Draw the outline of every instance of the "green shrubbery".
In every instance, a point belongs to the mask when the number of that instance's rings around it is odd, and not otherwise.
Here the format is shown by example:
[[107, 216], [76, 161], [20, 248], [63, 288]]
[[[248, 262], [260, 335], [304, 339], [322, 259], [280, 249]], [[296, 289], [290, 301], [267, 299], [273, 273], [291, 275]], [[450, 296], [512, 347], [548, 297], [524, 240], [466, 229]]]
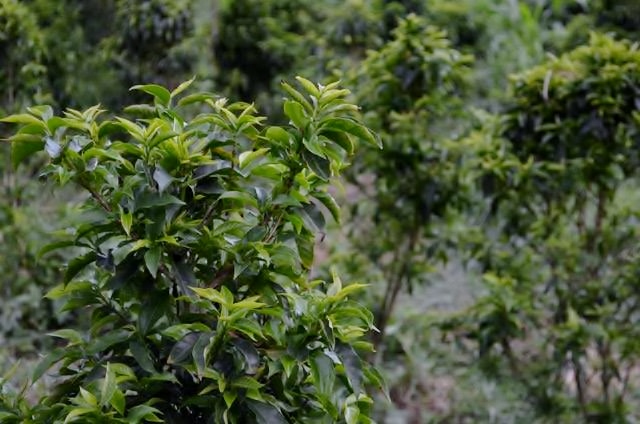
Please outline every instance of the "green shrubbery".
[[[303, 1], [118, 0], [106, 1], [0, 0], [1, 109], [8, 114], [44, 102], [56, 109], [79, 109], [57, 117], [47, 108], [31, 108], [12, 143], [14, 170], [5, 151], [0, 206], [0, 266], [6, 281], [1, 326], [9, 357], [53, 350], [51, 374], [62, 374], [60, 387], [35, 408], [4, 396], [3, 417], [76, 417], [78, 421], [104, 420], [173, 419], [249, 420], [355, 420], [461, 422], [519, 422], [538, 418], [552, 422], [627, 422], [637, 420], [635, 331], [637, 262], [638, 62], [637, 47], [621, 38], [637, 39], [632, 2], [555, 0]], [[366, 354], [388, 377], [393, 405], [377, 401], [373, 412], [360, 386], [377, 376], [353, 367]], [[256, 103], [272, 126], [263, 128], [251, 105], [226, 103], [211, 95], [182, 96], [169, 91], [196, 73], [198, 87]], [[280, 83], [298, 73], [325, 82], [341, 78], [353, 93], [303, 82], [300, 94], [285, 86], [288, 99], [282, 109]], [[362, 122], [385, 140], [382, 153], [373, 145], [352, 155], [352, 138], [371, 136], [351, 114], [355, 107], [338, 99], [344, 96], [363, 107]], [[61, 197], [38, 196], [44, 188], [37, 178], [48, 157], [44, 180], [70, 183]], [[346, 280], [373, 283], [339, 301], [334, 268]], [[107, 118], [95, 102], [117, 111], [131, 99], [142, 104], [152, 94], [154, 103], [129, 106], [116, 118]], [[325, 225], [325, 214], [336, 215], [341, 202], [349, 206], [342, 227]], [[335, 110], [322, 109], [321, 90], [333, 90]], [[375, 356], [360, 337], [374, 324]], [[71, 325], [78, 333], [62, 331], [54, 341], [40, 335]], [[66, 278], [68, 282], [40, 303], [41, 294]], [[158, 83], [127, 93], [125, 87], [138, 81]], [[13, 394], [22, 366], [3, 389]], [[41, 249], [55, 237], [68, 249]], [[314, 255], [314, 234], [319, 234], [320, 258]], [[188, 287], [214, 284], [197, 294]], [[590, 34], [589, 30], [614, 31], [615, 35]], [[372, 315], [354, 303], [368, 303]], [[58, 306], [74, 310], [59, 315]]]
[[[152, 116], [134, 121], [125, 118], [101, 119], [103, 111], [96, 106], [81, 112], [71, 109], [56, 117], [50, 107], [33, 107], [28, 113], [9, 116], [3, 121], [21, 125], [11, 140], [18, 155], [44, 150], [51, 160], [42, 173], [61, 184], [75, 183], [89, 196], [84, 215], [69, 237], [45, 247], [43, 253], [71, 245], [81, 251], [68, 265], [63, 282], [46, 294], [49, 299], [64, 299], [63, 310], [87, 310], [91, 315], [88, 334], [72, 328], [51, 333], [66, 342], [48, 354], [33, 373], [36, 380], [54, 364], [60, 378], [47, 396], [31, 409], [19, 397], [6, 400], [0, 413], [4, 422], [160, 422], [175, 423], [198, 422], [262, 423], [293, 422], [370, 422], [366, 415], [372, 401], [366, 394], [367, 383], [381, 384], [380, 376], [359, 357], [372, 348], [362, 339], [373, 326], [372, 314], [349, 297], [361, 284], [343, 285], [336, 273], [331, 282], [307, 279], [313, 256], [315, 234], [324, 227], [325, 211], [338, 220], [339, 210], [326, 188], [329, 179], [338, 175], [353, 152], [355, 138], [377, 144], [375, 136], [351, 116], [357, 108], [342, 99], [349, 93], [333, 84], [322, 87], [300, 78], [302, 93], [284, 83], [288, 97], [283, 108], [291, 124], [264, 128], [252, 105], [227, 101], [204, 92], [177, 98], [189, 82], [170, 92], [157, 84], [133, 87], [153, 96]], [[191, 118], [182, 111], [196, 105], [203, 111]]]
[[637, 267], [637, 221], [640, 211], [634, 201], [629, 201], [637, 175], [639, 122], [640, 53], [636, 46], [593, 33], [590, 43], [515, 77], [513, 95], [498, 131], [505, 143], [497, 142], [504, 154], [486, 165], [485, 179], [493, 225], [487, 234], [479, 258], [485, 269], [488, 294], [462, 318], [469, 324], [469, 336], [477, 342], [479, 357], [493, 373], [517, 379], [525, 386], [540, 412], [552, 416], [581, 417], [586, 422], [626, 422], [638, 412], [631, 400], [637, 381], [631, 376], [639, 361], [633, 317], [638, 314]]

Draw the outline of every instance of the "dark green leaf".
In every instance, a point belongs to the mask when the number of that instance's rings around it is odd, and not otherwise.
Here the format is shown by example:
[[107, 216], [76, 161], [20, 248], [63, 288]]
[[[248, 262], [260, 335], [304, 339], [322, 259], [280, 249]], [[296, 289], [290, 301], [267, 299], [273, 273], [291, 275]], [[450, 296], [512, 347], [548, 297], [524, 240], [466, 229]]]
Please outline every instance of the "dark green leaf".
[[168, 363], [173, 364], [179, 364], [183, 363], [187, 360], [192, 357], [192, 353], [194, 346], [199, 339], [202, 333], [198, 332], [190, 332], [181, 338], [174, 346], [169, 354]]
[[55, 250], [67, 247], [75, 246], [75, 242], [71, 240], [61, 240], [61, 241], [50, 243], [41, 248], [37, 253], [37, 257], [40, 258], [46, 254]]
[[141, 368], [146, 371], [152, 374], [156, 372], [153, 361], [151, 357], [151, 354], [144, 344], [136, 340], [132, 340], [129, 345], [129, 348], [136, 361]]
[[328, 209], [332, 216], [334, 220], [338, 223], [340, 223], [341, 214], [340, 213], [340, 209], [337, 203], [333, 197], [329, 193], [325, 192], [316, 192], [312, 195], [317, 199]]
[[158, 186], [158, 190], [162, 193], [170, 185], [174, 178], [161, 167], [157, 166], [153, 174], [153, 178]]
[[361, 360], [353, 348], [353, 347], [343, 343], [339, 343], [336, 347], [336, 352], [344, 367], [349, 382], [356, 396], [359, 395], [362, 387], [363, 375]]
[[52, 366], [66, 356], [67, 352], [67, 348], [57, 348], [52, 351], [43, 358], [38, 364], [34, 370], [32, 376], [32, 381], [36, 381]]
[[305, 235], [297, 234], [295, 240], [299, 255], [303, 265], [306, 269], [310, 269], [313, 265], [314, 259], [314, 254], [315, 248], [313, 239]]
[[257, 423], [260, 424], [287, 424], [286, 420], [282, 414], [279, 409], [272, 405], [265, 403], [252, 400], [247, 400], [247, 405], [251, 411], [255, 414]]
[[348, 134], [337, 130], [330, 130], [325, 128], [318, 132], [323, 136], [332, 141], [346, 151], [350, 155], [354, 154], [355, 148], [354, 143]]
[[324, 180], [328, 180], [331, 176], [331, 166], [329, 160], [312, 153], [305, 149], [302, 154], [302, 156], [305, 162], [311, 169], [314, 173]]
[[237, 350], [241, 353], [244, 360], [244, 372], [247, 374], [252, 375], [256, 373], [260, 364], [260, 358], [259, 354], [257, 350], [253, 344], [243, 339], [235, 339], [232, 343]]
[[69, 263], [65, 272], [64, 283], [68, 283], [88, 265], [93, 262], [97, 259], [97, 255], [95, 251], [91, 251], [83, 255], [74, 259]]
[[304, 222], [306, 227], [313, 232], [319, 232], [323, 230], [326, 224], [324, 216], [316, 205], [312, 203], [304, 204], [303, 208], [297, 209], [297, 211]]
[[153, 328], [162, 317], [170, 315], [172, 311], [170, 294], [166, 291], [155, 291], [147, 298], [141, 306], [141, 310], [138, 319], [138, 329], [143, 336], [147, 335], [149, 331]]
[[191, 354], [193, 358], [194, 362], [196, 366], [197, 374], [201, 379], [204, 374], [207, 360], [206, 350], [209, 346], [211, 340], [212, 334], [210, 333], [201, 333], [198, 338], [193, 347]]
[[332, 393], [335, 380], [335, 371], [331, 359], [323, 353], [317, 353], [312, 357], [311, 368], [314, 383], [320, 394], [329, 395]]
[[155, 207], [161, 206], [178, 205], [184, 205], [185, 203], [181, 200], [167, 193], [158, 193], [146, 192], [136, 198], [136, 210], [138, 210]]
[[91, 355], [99, 353], [106, 353], [107, 349], [111, 348], [113, 346], [128, 340], [132, 334], [129, 330], [121, 329], [116, 329], [109, 332], [94, 339], [87, 348], [87, 352]]
[[159, 269], [162, 253], [162, 249], [160, 245], [154, 245], [145, 252], [144, 258], [145, 264], [148, 270], [153, 277], [156, 278], [158, 269]]

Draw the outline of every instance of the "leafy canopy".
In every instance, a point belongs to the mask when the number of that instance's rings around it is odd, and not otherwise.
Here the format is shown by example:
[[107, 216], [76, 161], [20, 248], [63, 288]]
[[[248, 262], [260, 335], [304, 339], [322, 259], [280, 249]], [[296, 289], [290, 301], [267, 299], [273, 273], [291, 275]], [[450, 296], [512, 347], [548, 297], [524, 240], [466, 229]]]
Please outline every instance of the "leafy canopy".
[[349, 298], [362, 284], [343, 285], [338, 275], [330, 282], [308, 280], [313, 260], [315, 234], [324, 227], [327, 214], [339, 220], [339, 209], [326, 186], [346, 165], [357, 139], [377, 145], [379, 141], [354, 115], [358, 107], [343, 100], [349, 92], [334, 84], [319, 86], [299, 77], [300, 91], [284, 82], [284, 111], [290, 122], [285, 126], [266, 126], [251, 104], [231, 103], [210, 93], [183, 94], [191, 80], [172, 91], [154, 84], [132, 87], [153, 97], [153, 104], [133, 105], [125, 111], [139, 118], [107, 118], [97, 105], [84, 111], [68, 110], [58, 117], [45, 105], [2, 119], [20, 126], [10, 139], [15, 165], [44, 150], [50, 161], [41, 174], [62, 184], [76, 183], [88, 194], [83, 220], [68, 237], [42, 249], [43, 255], [57, 248], [72, 246], [82, 252], [67, 265], [64, 281], [48, 293], [48, 298], [65, 300], [63, 310], [86, 309], [91, 312], [90, 330], [66, 329], [50, 334], [66, 342], [49, 354], [35, 370], [33, 378], [38, 379], [54, 364], [59, 379], [54, 390], [32, 409], [17, 397], [0, 403], [3, 422], [104, 423], [166, 422], [173, 423], [207, 422], [212, 423], [367, 422], [371, 400], [364, 387], [369, 383], [381, 384], [380, 376], [360, 356], [372, 347], [361, 338], [373, 328], [371, 312]]

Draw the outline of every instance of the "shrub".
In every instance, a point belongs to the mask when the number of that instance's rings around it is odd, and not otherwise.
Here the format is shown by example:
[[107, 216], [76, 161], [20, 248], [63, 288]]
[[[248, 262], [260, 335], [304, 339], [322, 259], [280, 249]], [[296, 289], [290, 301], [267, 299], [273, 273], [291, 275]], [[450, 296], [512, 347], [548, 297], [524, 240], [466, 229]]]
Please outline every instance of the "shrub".
[[[327, 189], [328, 182], [344, 168], [358, 138], [377, 145], [377, 138], [352, 115], [357, 107], [342, 100], [349, 93], [333, 84], [319, 87], [299, 77], [302, 93], [283, 82], [288, 98], [283, 105], [290, 125], [262, 127], [263, 118], [256, 115], [252, 104], [234, 103], [204, 92], [180, 97], [190, 81], [170, 92], [157, 84], [133, 87], [154, 97], [153, 105], [132, 105], [130, 112], [144, 112], [146, 119], [103, 118], [105, 112], [96, 106], [83, 111], [69, 110], [57, 117], [49, 106], [40, 106], [2, 120], [21, 125], [11, 140], [18, 161], [44, 150], [50, 159], [42, 175], [63, 185], [74, 182], [88, 195], [83, 220], [68, 237], [45, 248], [43, 253], [72, 245], [82, 252], [68, 264], [63, 281], [46, 296], [64, 300], [63, 310], [87, 310], [91, 315], [89, 332], [66, 328], [51, 334], [65, 343], [45, 357], [33, 373], [36, 380], [54, 365], [59, 381], [37, 405], [29, 408], [23, 400], [5, 394], [0, 409], [3, 422], [135, 423], [139, 422], [194, 423], [369, 422], [367, 384], [381, 384], [380, 376], [360, 358], [372, 346], [361, 339], [372, 327], [372, 314], [349, 298], [362, 284], [343, 285], [336, 273], [330, 282], [307, 279], [313, 259], [315, 233], [324, 226], [326, 213], [338, 219], [339, 210]], [[191, 119], [185, 110], [196, 107], [201, 111]]]
[[635, 45], [593, 33], [590, 43], [518, 76], [514, 80], [512, 100], [499, 131], [505, 140], [496, 142], [496, 149], [480, 161], [490, 180], [486, 193], [491, 199], [491, 210], [500, 229], [499, 236], [488, 232], [482, 260], [485, 266], [488, 294], [475, 305], [466, 317], [470, 337], [477, 342], [479, 356], [494, 375], [510, 375], [520, 380], [542, 414], [580, 416], [586, 422], [627, 422], [639, 413], [631, 398], [636, 383], [632, 376], [638, 365], [637, 334], [633, 319], [640, 312], [637, 285], [637, 220], [640, 213], [630, 187], [637, 175], [640, 107], [637, 95], [640, 84], [640, 53]]

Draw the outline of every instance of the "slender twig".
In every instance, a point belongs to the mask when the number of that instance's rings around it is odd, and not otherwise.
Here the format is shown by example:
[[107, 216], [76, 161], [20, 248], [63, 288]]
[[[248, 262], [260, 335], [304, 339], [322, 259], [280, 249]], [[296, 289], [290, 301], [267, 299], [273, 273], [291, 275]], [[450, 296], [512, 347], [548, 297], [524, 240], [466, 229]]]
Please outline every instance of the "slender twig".
[[84, 181], [80, 180], [79, 183], [84, 189], [88, 191], [91, 195], [105, 211], [110, 213], [112, 212], [112, 208], [110, 206], [99, 193], [88, 184]]

